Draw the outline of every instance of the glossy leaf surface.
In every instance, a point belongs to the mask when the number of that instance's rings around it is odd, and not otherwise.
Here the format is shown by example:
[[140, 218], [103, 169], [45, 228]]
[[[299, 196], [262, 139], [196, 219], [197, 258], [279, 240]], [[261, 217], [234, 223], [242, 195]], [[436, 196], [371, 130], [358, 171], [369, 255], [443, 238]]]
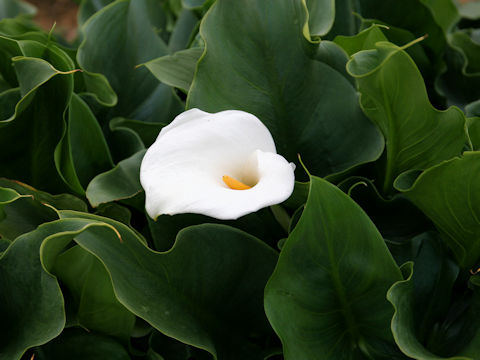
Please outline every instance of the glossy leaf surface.
[[[347, 78], [329, 65], [311, 58], [316, 51], [318, 45], [310, 43], [305, 39], [302, 29], [307, 14], [300, 0], [290, 0], [279, 3], [272, 9], [267, 2], [256, 0], [245, 0], [232, 2], [221, 0], [216, 2], [203, 21], [200, 32], [206, 44], [206, 52], [199, 61], [196, 74], [188, 97], [187, 108], [197, 107], [205, 111], [214, 112], [229, 109], [239, 109], [255, 114], [271, 130], [278, 152], [290, 161], [297, 162], [297, 154], [301, 154], [306, 165], [314, 174], [325, 175], [343, 171], [361, 163], [376, 160], [383, 148], [383, 141], [378, 132], [360, 112], [356, 91]], [[263, 50], [263, 43], [269, 43], [268, 49]], [[334, 94], [342, 93], [341, 99]]]
[[408, 181], [407, 175], [397, 180], [396, 187], [405, 192], [405, 195], [431, 219], [442, 234], [445, 241], [455, 255], [456, 259], [463, 269], [469, 269], [474, 266], [480, 257], [480, 241], [476, 235], [480, 230], [480, 225], [478, 221], [480, 214], [479, 202], [480, 190], [478, 184], [475, 180], [480, 172], [480, 152], [467, 152], [460, 158], [456, 158], [442, 163], [427, 170], [419, 176], [417, 180], [412, 184]]
[[381, 42], [376, 44], [376, 48], [372, 50], [367, 50], [356, 53], [346, 66], [349, 73], [356, 78], [361, 96], [361, 102], [362, 108], [369, 118], [377, 124], [386, 138], [386, 154], [383, 166], [384, 170], [382, 192], [387, 193], [392, 191], [393, 182], [400, 173], [413, 169], [423, 169], [460, 154], [466, 141], [465, 124], [465, 118], [462, 112], [457, 108], [451, 108], [446, 111], [438, 111], [430, 104], [421, 75], [411, 58], [400, 48], [388, 42]]
[[[387, 353], [396, 354], [391, 335], [383, 330], [389, 325], [393, 310], [385, 299], [386, 292], [393, 283], [401, 278], [400, 272], [376, 228], [363, 211], [339, 189], [316, 177], [312, 177], [309, 196], [301, 218], [284, 245], [276, 268], [266, 288], [265, 307], [269, 319], [283, 343], [285, 359], [316, 359], [320, 353], [324, 359], [359, 359], [368, 358], [368, 354], [375, 354], [375, 358], [388, 357]], [[376, 309], [374, 314], [363, 309]]]

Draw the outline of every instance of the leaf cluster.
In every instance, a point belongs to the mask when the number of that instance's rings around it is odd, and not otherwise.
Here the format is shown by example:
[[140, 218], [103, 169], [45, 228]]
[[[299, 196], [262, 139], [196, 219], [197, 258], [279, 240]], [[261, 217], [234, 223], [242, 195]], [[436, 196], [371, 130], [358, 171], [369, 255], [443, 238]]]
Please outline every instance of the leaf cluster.
[[[406, 359], [480, 360], [480, 8], [478, 2], [456, 3], [450, 0], [80, 0], [78, 38], [70, 44], [53, 31], [45, 33], [32, 21], [36, 9], [21, 0], [0, 0], [0, 360], [45, 359], [223, 360]], [[270, 129], [279, 154], [297, 165], [295, 190], [289, 200], [233, 221], [221, 221], [197, 214], [162, 215], [155, 222], [146, 215], [139, 171], [142, 158], [161, 130], [178, 114], [191, 107], [213, 112], [236, 108], [256, 115]]]

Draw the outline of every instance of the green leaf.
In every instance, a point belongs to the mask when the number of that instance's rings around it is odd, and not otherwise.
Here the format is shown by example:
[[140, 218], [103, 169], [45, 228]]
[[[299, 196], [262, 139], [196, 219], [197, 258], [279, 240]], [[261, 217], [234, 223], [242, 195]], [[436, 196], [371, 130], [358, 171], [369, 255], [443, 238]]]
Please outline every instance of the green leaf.
[[[337, 36], [334, 41], [344, 48], [350, 56], [362, 50], [376, 49], [375, 43], [382, 41], [389, 41], [399, 46], [402, 46], [416, 40], [415, 36], [410, 32], [401, 28], [394, 27], [383, 23], [377, 20], [363, 20], [363, 26], [371, 26], [354, 36]], [[422, 46], [409, 46], [404, 49], [410, 56], [420, 70], [427, 85], [427, 89], [430, 91], [429, 85], [434, 83], [436, 76], [433, 70], [432, 64]], [[435, 100], [438, 96], [433, 90], [428, 95]]]
[[[0, 195], [0, 236], [2, 236], [13, 240], [22, 234], [32, 231], [43, 223], [58, 219], [58, 215], [52, 207], [56, 209], [68, 209], [80, 211], [87, 211], [87, 206], [83, 201], [69, 194], [52, 195], [35, 189], [25, 184], [15, 181], [0, 178], [0, 187], [2, 195]], [[2, 196], [4, 201], [1, 200]]]
[[437, 61], [440, 59], [446, 45], [446, 37], [445, 30], [450, 28], [456, 21], [458, 15], [450, 0], [441, 0], [437, 1], [425, 0], [405, 0], [401, 2], [394, 0], [385, 0], [380, 2], [377, 0], [362, 0], [359, 4], [359, 12], [363, 18], [380, 20], [387, 24], [408, 30], [418, 37], [428, 34], [428, 37], [424, 40], [423, 45], [428, 48], [432, 60]]
[[112, 131], [116, 131], [120, 129], [127, 129], [135, 132], [141, 140], [145, 147], [149, 147], [156, 139], [161, 129], [167, 124], [157, 122], [153, 123], [145, 122], [137, 120], [133, 120], [119, 117], [111, 120], [109, 124]]
[[334, 40], [335, 43], [342, 47], [347, 53], [350, 56], [362, 50], [374, 49], [376, 43], [382, 41], [386, 41], [387, 39], [381, 29], [381, 26], [373, 24], [368, 28], [364, 30], [353, 36], [337, 36]]
[[[282, 341], [285, 359], [316, 359], [322, 353], [322, 359], [334, 359], [399, 358], [388, 329], [393, 310], [386, 300], [385, 295], [390, 286], [401, 278], [401, 274], [378, 231], [365, 213], [346, 195], [334, 186], [319, 178], [311, 177], [309, 198], [300, 220], [284, 245], [276, 268], [265, 289], [265, 307], [268, 318]], [[374, 314], [367, 309], [375, 309]]]
[[172, 91], [165, 85], [159, 84], [153, 75], [145, 68], [136, 68], [137, 65], [167, 54], [167, 47], [161, 38], [157, 36], [155, 29], [156, 23], [155, 16], [163, 17], [161, 2], [144, 0], [118, 0], [106, 6], [96, 13], [84, 24], [83, 31], [84, 38], [78, 50], [77, 57], [78, 62], [83, 69], [91, 72], [104, 74], [118, 97], [118, 104], [108, 113], [107, 118], [118, 116], [154, 122], [165, 122], [171, 119], [172, 112], [176, 114], [178, 110], [176, 106], [177, 101]]
[[295, 181], [294, 189], [291, 195], [282, 205], [288, 209], [295, 210], [299, 207], [305, 204], [307, 200], [310, 186], [308, 182], [301, 182]]
[[[367, 214], [379, 231], [384, 239], [388, 241], [388, 244], [403, 245], [413, 237], [432, 228], [431, 221], [403, 195], [399, 194], [387, 199], [383, 197], [375, 186], [375, 183], [366, 178], [358, 176], [352, 176], [339, 183], [337, 186], [351, 197]], [[397, 264], [402, 265], [406, 260], [399, 262], [396, 258]]]
[[213, 0], [181, 0], [182, 6], [187, 9], [194, 10], [206, 9], [207, 8], [215, 1]]
[[91, 179], [97, 175], [110, 169], [113, 167], [113, 162], [106, 142], [101, 129], [95, 117], [86, 103], [77, 95], [73, 93], [68, 109], [67, 126], [64, 134], [58, 146], [55, 151], [55, 162], [59, 173], [67, 184], [76, 192], [83, 195], [84, 191]]
[[90, 183], [87, 188], [86, 193], [87, 198], [93, 207], [97, 207], [101, 204], [119, 200], [131, 198], [143, 191], [143, 188], [141, 187], [139, 175], [141, 162], [145, 153], [145, 149], [135, 154], [129, 158], [122, 161], [112, 169], [95, 177]]
[[58, 219], [56, 212], [51, 208], [36, 200], [31, 196], [22, 196], [17, 199], [4, 205], [0, 205], [0, 236], [5, 237], [10, 239], [14, 239], [23, 234], [33, 230], [43, 223]]
[[443, 359], [456, 360], [471, 360], [470, 358], [464, 357], [442, 357], [434, 354], [423, 346], [417, 338], [416, 335], [415, 315], [416, 311], [415, 303], [413, 274], [413, 263], [406, 263], [402, 268], [406, 279], [397, 282], [391, 287], [387, 294], [387, 298], [395, 308], [395, 313], [392, 320], [392, 331], [397, 344], [405, 354], [411, 358], [421, 360], [439, 360]]
[[457, 31], [449, 35], [448, 39], [451, 46], [461, 53], [464, 59], [464, 63], [462, 69], [463, 75], [479, 75], [480, 71], [480, 65], [477, 63], [480, 59], [479, 51], [480, 53], [480, 44], [473, 39], [477, 30], [468, 29], [464, 30]]
[[117, 300], [112, 287], [110, 276], [100, 261], [90, 253], [78, 246], [74, 246], [61, 254], [56, 258], [52, 273], [69, 289], [75, 300], [78, 324], [88, 330], [119, 338], [119, 339], [128, 344], [135, 320], [135, 316], [131, 313], [122, 305]]
[[[104, 75], [96, 73], [91, 73], [87, 71], [81, 71], [75, 79], [75, 92], [83, 96], [91, 96], [100, 104], [104, 106], [111, 107], [115, 106], [118, 101], [117, 95], [111, 87], [108, 81]], [[83, 86], [80, 88], [76, 86], [79, 81]]]
[[0, 187], [10, 188], [22, 195], [28, 196], [44, 204], [48, 204], [56, 209], [63, 210], [74, 210], [83, 212], [87, 212], [87, 205], [80, 199], [70, 194], [62, 194], [52, 195], [34, 188], [26, 184], [24, 184], [18, 181], [0, 178]]
[[81, 26], [93, 15], [104, 7], [108, 5], [115, 0], [82, 0], [78, 12], [78, 24]]
[[103, 217], [107, 217], [114, 220], [118, 221], [130, 227], [131, 219], [132, 215], [129, 209], [123, 206], [116, 203], [105, 203], [107, 204], [100, 205], [95, 212], [95, 214]]
[[82, 329], [71, 328], [66, 330], [58, 337], [44, 346], [35, 349], [35, 359], [40, 360], [61, 360], [65, 359], [76, 360], [92, 360], [97, 359], [120, 360], [130, 360], [131, 358], [126, 350], [123, 346], [113, 339], [108, 337], [93, 333], [88, 333]]
[[328, 33], [332, 27], [335, 19], [335, 0], [323, 0], [319, 1], [315, 0], [304, 0], [309, 13], [308, 22], [309, 35], [308, 35], [307, 39], [310, 39], [310, 36], [316, 37], [317, 36], [322, 36]]
[[442, 243], [438, 233], [431, 231], [419, 235], [404, 243], [410, 251], [405, 261], [413, 261], [415, 271], [412, 277], [410, 292], [408, 296], [408, 307], [397, 307], [398, 318], [394, 318], [393, 323], [394, 334], [400, 347], [406, 354], [411, 356], [411, 351], [418, 351], [423, 347], [425, 351], [429, 351], [439, 356], [444, 354], [444, 349], [448, 349], [449, 354], [454, 354], [462, 342], [468, 335], [464, 332], [459, 332], [460, 338], [451, 334], [445, 335], [444, 328], [455, 328], [449, 318], [458, 306], [453, 305], [461, 290], [452, 291], [459, 272], [459, 268], [450, 257]]
[[63, 116], [71, 97], [73, 85], [73, 75], [69, 73], [73, 68], [73, 63], [65, 53], [53, 45], [45, 47], [39, 43], [31, 41], [11, 42], [9, 44], [12, 51], [21, 51], [23, 55], [42, 56], [46, 60], [24, 56], [14, 58], [14, 64], [20, 87], [20, 92], [24, 95], [16, 106], [15, 111], [9, 118], [0, 121], [0, 161], [2, 165], [0, 176], [16, 179], [30, 184], [41, 189], [57, 193], [66, 188], [57, 172], [54, 161], [54, 150], [60, 140], [65, 126]]
[[48, 40], [48, 35], [30, 19], [30, 16], [19, 16], [15, 18], [5, 18], [0, 21], [0, 34], [11, 39], [18, 40], [32, 40], [37, 41], [43, 44], [47, 44]]
[[341, 35], [351, 36], [356, 34], [360, 28], [360, 24], [361, 22], [358, 16], [360, 6], [358, 1], [346, 0], [335, 0], [335, 17], [333, 25], [331, 29], [327, 35], [326, 35], [325, 39], [332, 39], [336, 36]]
[[[117, 117], [109, 120], [109, 128], [110, 130], [109, 141], [111, 152], [115, 162], [119, 162], [133, 156], [137, 153], [145, 150], [145, 145], [139, 133], [135, 130], [131, 124], [127, 124], [118, 119], [125, 119], [123, 118]], [[136, 120], [138, 122], [146, 123], [147, 125], [141, 127], [149, 128], [147, 127], [154, 128], [163, 127], [164, 123], [153, 123]], [[157, 124], [151, 126], [149, 124]]]
[[53, 195], [40, 191], [20, 182], [0, 178], [0, 237], [5, 237], [13, 240], [17, 237], [23, 234], [34, 230], [41, 224], [58, 219], [58, 215], [52, 207], [56, 209], [68, 209], [80, 211], [87, 211], [87, 206], [83, 201], [69, 194], [65, 194]]
[[[187, 99], [187, 108], [197, 107], [210, 112], [233, 109], [243, 110], [254, 114], [268, 127], [274, 139], [278, 152], [290, 161], [298, 163], [298, 153], [311, 173], [322, 176], [347, 170], [353, 166], [377, 159], [383, 148], [383, 140], [375, 127], [364, 117], [359, 108], [357, 94], [349, 79], [326, 63], [313, 59], [320, 44], [309, 43], [303, 35], [302, 28], [307, 16], [302, 0], [289, 0], [270, 4], [260, 0], [246, 0], [232, 1], [218, 0], [203, 19], [200, 32], [206, 44], [206, 51], [198, 63], [195, 77]], [[338, 55], [345, 59], [345, 55], [340, 51]]]
[[0, 0], [0, 19], [8, 18], [12, 18], [16, 17], [20, 15], [28, 15], [33, 16], [36, 12], [36, 8], [30, 4], [26, 2], [18, 0]]
[[4, 205], [12, 202], [22, 197], [22, 196], [12, 189], [0, 187], [0, 205]]
[[438, 80], [437, 87], [440, 93], [447, 97], [450, 103], [460, 106], [465, 106], [469, 103], [477, 100], [480, 96], [480, 66], [478, 66], [480, 49], [478, 42], [473, 39], [474, 35], [477, 30], [460, 30], [448, 35], [448, 40], [450, 47], [447, 49], [446, 56], [447, 69]]
[[45, 237], [49, 235], [50, 225], [45, 225], [34, 231], [26, 234], [16, 239], [0, 257], [0, 315], [2, 319], [0, 326], [0, 360], [18, 360], [29, 347], [45, 343], [60, 334], [65, 324], [65, 319], [63, 299], [60, 288], [55, 278], [43, 268], [39, 255], [40, 246]]
[[205, 49], [199, 48], [189, 48], [191, 49], [182, 50], [177, 52], [172, 55], [167, 55], [148, 62], [144, 64], [158, 80], [168, 85], [182, 89], [187, 93], [191, 85], [193, 80], [197, 62]]
[[242, 217], [236, 220], [231, 220], [223, 221], [202, 215], [196, 214], [161, 215], [154, 221], [148, 218], [149, 227], [152, 237], [154, 246], [157, 251], [167, 251], [172, 247], [179, 232], [183, 229], [193, 225], [199, 225], [203, 223], [211, 223], [228, 225], [246, 232], [262, 240], [274, 248], [279, 239], [287, 235], [280, 226], [269, 207]]
[[[120, 236], [107, 227], [94, 226], [75, 237], [75, 241], [99, 258], [109, 271], [117, 298], [125, 307], [163, 333], [176, 339], [206, 350], [219, 359], [263, 359], [262, 351], [248, 339], [269, 335], [271, 330], [265, 317], [262, 304], [264, 286], [278, 257], [273, 250], [255, 238], [241, 231], [221, 225], [205, 224], [183, 230], [178, 236], [174, 247], [166, 253], [156, 253], [146, 247], [135, 234], [122, 224], [116, 224], [117, 231], [122, 230]], [[61, 211], [64, 224], [80, 221], [74, 217], [84, 214], [66, 211]]]
[[422, 77], [415, 64], [404, 50], [388, 42], [381, 42], [376, 44], [376, 49], [362, 51], [354, 55], [347, 65], [348, 72], [356, 78], [361, 96], [361, 105], [363, 110], [372, 121], [380, 128], [386, 139], [386, 155], [383, 162], [383, 170], [382, 189], [383, 193], [390, 193], [393, 189], [392, 185], [396, 177], [403, 172], [412, 169], [424, 169], [460, 154], [467, 140], [465, 129], [465, 118], [462, 112], [457, 108], [451, 108], [445, 111], [436, 110], [430, 103]]
[[476, 151], [480, 150], [480, 117], [469, 117], [471, 118], [467, 118], [467, 124], [469, 139], [472, 144], [472, 150]]
[[408, 182], [407, 175], [398, 178], [395, 184], [396, 188], [404, 193], [424, 214], [430, 218], [442, 235], [445, 242], [449, 246], [463, 270], [467, 270], [474, 266], [480, 257], [480, 240], [476, 235], [480, 230], [480, 225], [478, 221], [480, 214], [480, 189], [475, 180], [480, 173], [480, 152], [465, 152], [461, 158], [455, 158], [428, 169], [419, 176], [413, 184]]
[[198, 31], [199, 21], [194, 11], [183, 9], [180, 13], [176, 21], [175, 26], [169, 39], [168, 44], [168, 48], [170, 53], [174, 53], [187, 48], [192, 40], [192, 38]]

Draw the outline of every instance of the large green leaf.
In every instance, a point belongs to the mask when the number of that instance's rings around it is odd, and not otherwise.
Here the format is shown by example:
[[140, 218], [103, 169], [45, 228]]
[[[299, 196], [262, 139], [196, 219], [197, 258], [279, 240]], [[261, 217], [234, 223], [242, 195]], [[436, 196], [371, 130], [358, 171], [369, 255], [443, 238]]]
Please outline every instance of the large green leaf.
[[77, 59], [82, 68], [95, 73], [100, 73], [105, 75], [118, 96], [118, 104], [109, 113], [107, 117], [123, 116], [128, 118], [156, 122], [169, 122], [172, 116], [180, 111], [178, 101], [171, 90], [166, 85], [160, 84], [146, 68], [136, 68], [137, 65], [159, 57], [168, 54], [167, 46], [157, 34], [155, 28], [157, 20], [154, 16], [163, 17], [162, 2], [146, 0], [118, 0], [106, 6], [90, 17], [83, 27], [83, 33], [84, 39], [78, 50]]
[[55, 160], [57, 167], [59, 173], [67, 184], [76, 192], [80, 194], [84, 194], [84, 190], [92, 179], [98, 174], [105, 172], [113, 167], [113, 162], [101, 129], [95, 117], [88, 106], [78, 95], [74, 94], [69, 103], [66, 129], [60, 142], [55, 151]]
[[418, 311], [418, 305], [415, 301], [415, 289], [415, 275], [413, 263], [407, 263], [401, 268], [405, 275], [405, 280], [399, 281], [392, 286], [387, 295], [388, 300], [392, 303], [395, 308], [395, 313], [392, 322], [392, 329], [396, 342], [403, 352], [411, 358], [421, 360], [440, 360], [444, 359], [455, 360], [474, 360], [463, 356], [446, 357], [440, 356], [435, 354], [429, 350], [421, 343], [417, 337], [416, 323], [417, 319], [415, 315]]
[[[39, 43], [30, 41], [9, 42], [12, 51], [19, 52], [23, 56], [14, 58], [14, 66], [22, 97], [15, 107], [15, 112], [7, 118], [0, 120], [0, 161], [2, 165], [0, 176], [17, 179], [44, 190], [58, 193], [66, 187], [57, 172], [54, 162], [54, 150], [62, 135], [65, 125], [63, 115], [71, 96], [73, 87], [73, 75], [69, 73], [73, 68], [73, 64], [67, 55], [61, 50], [53, 45], [46, 47]], [[43, 58], [34, 58], [29, 56], [40, 56]]]
[[135, 320], [135, 316], [119, 303], [115, 296], [109, 275], [100, 261], [87, 251], [78, 246], [74, 246], [58, 256], [55, 262], [52, 273], [69, 289], [75, 300], [77, 320], [79, 325], [89, 330], [120, 338], [126, 343], [129, 341]]
[[[458, 321], [458, 314], [462, 313], [463, 304], [457, 302], [465, 295], [458, 295], [464, 292], [457, 278], [459, 271], [458, 265], [451, 259], [437, 232], [431, 231], [420, 235], [414, 238], [407, 244], [410, 254], [404, 260], [414, 262], [414, 272], [407, 284], [400, 285], [401, 281], [394, 285], [389, 293], [389, 299], [396, 308], [396, 313], [392, 323], [392, 329], [398, 345], [404, 353], [414, 358], [442, 358], [458, 354], [463, 347], [471, 340], [472, 335], [465, 326], [465, 322]], [[469, 320], [475, 328], [477, 320], [473, 316]], [[407, 265], [404, 269], [408, 278], [411, 270]]]
[[428, 169], [420, 175], [412, 185], [407, 173], [398, 179], [395, 184], [398, 189], [404, 192], [406, 196], [430, 218], [442, 234], [445, 241], [453, 252], [457, 261], [464, 270], [468, 270], [475, 265], [480, 258], [480, 239], [478, 235], [480, 231], [480, 205], [480, 186], [476, 180], [480, 173], [480, 152], [465, 152], [461, 158], [455, 158]]
[[430, 104], [422, 77], [415, 64], [402, 48], [387, 42], [378, 42], [375, 49], [362, 51], [355, 54], [347, 65], [347, 70], [356, 78], [361, 96], [361, 102], [362, 108], [369, 118], [377, 124], [386, 138], [386, 155], [383, 162], [382, 191], [386, 193], [392, 192], [394, 179], [402, 172], [413, 169], [424, 169], [460, 154], [467, 140], [464, 114], [457, 108], [451, 108], [446, 111], [438, 111]]
[[[199, 62], [192, 86], [187, 99], [187, 108], [199, 107], [203, 110], [213, 112], [229, 109], [238, 109], [253, 113], [262, 120], [272, 133], [278, 152], [290, 161], [298, 163], [298, 153], [313, 174], [326, 175], [343, 171], [356, 165], [377, 159], [383, 148], [383, 141], [377, 129], [364, 117], [359, 108], [357, 94], [351, 82], [340, 71], [320, 60], [316, 60], [317, 52], [324, 50], [318, 43], [307, 42], [301, 29], [306, 20], [307, 12], [301, 0], [289, 0], [271, 3], [260, 0], [246, 0], [232, 1], [218, 0], [203, 19], [200, 32], [206, 44], [206, 50]], [[336, 56], [344, 59], [346, 55], [339, 51]]]
[[401, 280], [401, 274], [378, 231], [365, 213], [346, 195], [334, 186], [319, 178], [311, 177], [309, 197], [300, 220], [284, 245], [276, 268], [265, 289], [265, 308], [269, 319], [282, 342], [286, 359], [333, 359], [400, 358], [393, 344], [393, 338], [388, 330], [393, 310], [384, 297], [388, 289], [395, 281]]
[[446, 55], [447, 70], [441, 76], [437, 84], [441, 93], [447, 97], [450, 103], [460, 106], [465, 106], [469, 103], [480, 99], [480, 68], [479, 64], [480, 58], [480, 45], [473, 39], [474, 35], [477, 30], [470, 30], [460, 30], [448, 35], [448, 41], [450, 46], [447, 50]]
[[[119, 222], [115, 226], [119, 234], [106, 227], [93, 226], [74, 238], [78, 243], [101, 260], [111, 275], [115, 293], [120, 302], [136, 315], [144, 319], [157, 329], [169, 336], [209, 351], [218, 359], [263, 359], [263, 351], [250, 340], [270, 334], [271, 330], [265, 317], [262, 304], [264, 286], [273, 269], [277, 256], [273, 250], [255, 238], [243, 232], [221, 225], [205, 224], [183, 230], [178, 236], [174, 247], [166, 253], [156, 253], [147, 248], [134, 233]], [[81, 213], [62, 211], [63, 224], [80, 222]], [[98, 224], [98, 220], [87, 220], [91, 223]]]
[[54, 338], [62, 331], [65, 321], [63, 298], [60, 288], [55, 278], [42, 267], [39, 254], [40, 245], [45, 237], [51, 234], [48, 225], [17, 238], [0, 258], [0, 316], [2, 320], [0, 324], [0, 360], [18, 360], [29, 347], [42, 344]]

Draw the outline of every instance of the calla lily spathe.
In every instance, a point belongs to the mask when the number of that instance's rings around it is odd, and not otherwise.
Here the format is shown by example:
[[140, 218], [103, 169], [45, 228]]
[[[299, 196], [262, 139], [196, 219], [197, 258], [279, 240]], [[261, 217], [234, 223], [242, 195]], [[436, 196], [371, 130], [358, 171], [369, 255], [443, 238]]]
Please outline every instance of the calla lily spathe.
[[235, 219], [264, 207], [280, 203], [288, 198], [293, 191], [295, 165], [286, 161], [283, 157], [277, 154], [273, 138], [263, 123], [253, 115], [242, 111], [230, 110], [212, 114], [196, 109], [191, 109], [179, 115], [167, 126], [163, 128], [155, 142], [147, 151], [141, 164], [140, 179], [146, 195], [146, 210], [150, 217], [155, 218], [163, 214], [195, 213], [207, 215], [219, 219]]

